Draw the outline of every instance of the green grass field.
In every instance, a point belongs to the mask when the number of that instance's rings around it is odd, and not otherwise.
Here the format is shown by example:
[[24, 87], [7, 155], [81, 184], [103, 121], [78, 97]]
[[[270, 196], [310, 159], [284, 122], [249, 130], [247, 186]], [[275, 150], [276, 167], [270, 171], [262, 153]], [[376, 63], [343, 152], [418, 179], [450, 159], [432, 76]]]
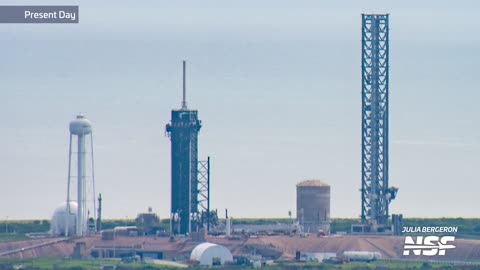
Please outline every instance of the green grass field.
[[[433, 264], [418, 262], [397, 262], [379, 261], [369, 263], [363, 262], [353, 262], [345, 264], [340, 265], [336, 265], [320, 263], [293, 264], [287, 264], [274, 266], [267, 268], [272, 270], [276, 269], [295, 270], [302, 270], [325, 269], [352, 270], [371, 269], [379, 270], [382, 269], [458, 269], [457, 266], [446, 264]], [[471, 269], [476, 269], [474, 268], [468, 268]]]
[[175, 267], [141, 263], [124, 263], [119, 260], [96, 260], [92, 259], [78, 260], [59, 258], [40, 258], [36, 259], [0, 259], [0, 269], [16, 269], [14, 268], [23, 269], [69, 269], [73, 270], [90, 269], [100, 269], [104, 266], [115, 266], [115, 268], [120, 270], [133, 269], [180, 269]]
[[24, 234], [12, 234], [0, 233], [0, 242], [5, 242], [18, 241], [30, 239]]
[[[91, 259], [77, 260], [58, 258], [40, 258], [38, 259], [0, 259], [0, 269], [56, 269], [60, 270], [65, 269], [75, 270], [90, 269], [100, 269], [104, 266], [115, 266], [115, 268], [120, 270], [135, 269], [182, 269], [177, 267], [140, 263], [124, 263], [119, 260], [95, 260]], [[373, 269], [377, 270], [388, 269], [480, 269], [480, 265], [453, 265], [446, 263], [403, 262], [387, 261], [376, 261], [371, 263], [359, 262], [353, 262], [345, 264], [306, 263], [288, 262], [282, 262], [272, 265], [263, 267], [262, 269], [269, 270], [303, 270], [326, 269], [351, 270], [362, 270]], [[253, 267], [232, 265], [216, 267], [212, 269], [225, 269], [236, 270], [251, 269]], [[201, 270], [206, 268], [199, 266], [192, 266], [187, 269]]]

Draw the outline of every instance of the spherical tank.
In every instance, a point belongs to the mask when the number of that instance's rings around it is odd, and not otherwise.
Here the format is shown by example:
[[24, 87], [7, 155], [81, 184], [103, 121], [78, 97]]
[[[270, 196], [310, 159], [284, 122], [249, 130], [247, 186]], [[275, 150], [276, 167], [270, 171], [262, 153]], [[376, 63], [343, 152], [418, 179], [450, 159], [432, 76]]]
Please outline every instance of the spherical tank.
[[[77, 204], [76, 202], [70, 201], [68, 208], [66, 202], [64, 202], [57, 207], [54, 212], [52, 216], [51, 225], [51, 233], [56, 236], [65, 235], [66, 233], [71, 234], [75, 233], [76, 224]], [[66, 231], [68, 227], [68, 232]]]
[[70, 122], [69, 129], [71, 134], [78, 135], [85, 135], [90, 134], [92, 129], [90, 120], [89, 120], [82, 115], [77, 115], [76, 119], [75, 119]]
[[331, 220], [330, 219], [330, 186], [323, 182], [316, 180], [306, 180], [297, 184], [297, 219], [301, 222], [308, 224], [317, 224]]

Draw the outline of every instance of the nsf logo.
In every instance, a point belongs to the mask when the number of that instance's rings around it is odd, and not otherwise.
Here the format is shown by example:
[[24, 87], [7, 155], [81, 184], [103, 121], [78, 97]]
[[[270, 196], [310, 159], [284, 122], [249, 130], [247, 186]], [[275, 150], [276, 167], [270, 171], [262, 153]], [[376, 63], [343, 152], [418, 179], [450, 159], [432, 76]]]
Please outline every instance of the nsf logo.
[[403, 255], [406, 256], [410, 255], [410, 252], [413, 251], [413, 255], [436, 256], [434, 255], [444, 256], [447, 249], [453, 249], [457, 247], [451, 244], [455, 241], [455, 236], [445, 236], [441, 237], [437, 236], [417, 236], [415, 242], [414, 237], [406, 236], [405, 241]]

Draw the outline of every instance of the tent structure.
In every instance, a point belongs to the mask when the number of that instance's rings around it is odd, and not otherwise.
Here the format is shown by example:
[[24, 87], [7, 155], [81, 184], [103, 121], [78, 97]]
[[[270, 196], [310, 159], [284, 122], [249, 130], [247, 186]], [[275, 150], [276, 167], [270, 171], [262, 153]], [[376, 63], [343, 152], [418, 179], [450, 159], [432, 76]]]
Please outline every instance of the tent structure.
[[219, 245], [207, 242], [198, 245], [192, 250], [191, 254], [190, 259], [198, 261], [200, 265], [211, 266], [214, 264], [219, 264], [224, 265], [225, 262], [229, 262], [233, 261], [233, 257], [230, 251], [226, 247]]

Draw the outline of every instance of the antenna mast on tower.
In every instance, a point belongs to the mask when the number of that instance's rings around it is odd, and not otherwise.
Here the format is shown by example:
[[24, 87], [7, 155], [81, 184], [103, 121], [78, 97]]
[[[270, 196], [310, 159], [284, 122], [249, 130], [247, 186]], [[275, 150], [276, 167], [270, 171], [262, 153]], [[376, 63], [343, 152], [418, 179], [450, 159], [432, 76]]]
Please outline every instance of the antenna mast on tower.
[[187, 110], [186, 95], [186, 62], [184, 59], [183, 64], [183, 96], [181, 105], [181, 109], [183, 110]]

